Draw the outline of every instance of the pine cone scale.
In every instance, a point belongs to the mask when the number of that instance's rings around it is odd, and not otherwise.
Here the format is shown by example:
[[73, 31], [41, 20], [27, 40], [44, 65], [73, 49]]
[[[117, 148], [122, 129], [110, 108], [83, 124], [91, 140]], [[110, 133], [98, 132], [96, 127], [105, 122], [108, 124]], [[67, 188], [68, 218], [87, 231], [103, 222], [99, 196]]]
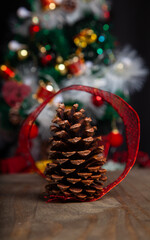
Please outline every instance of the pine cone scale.
[[62, 159], [58, 159], [54, 160], [54, 164], [55, 163], [62, 165], [62, 164], [67, 162], [69, 159], [69, 158], [64, 159], [66, 158]]
[[76, 151], [72, 151], [74, 152], [62, 152], [62, 155], [65, 157], [70, 157], [76, 154]]
[[67, 169], [61, 168], [61, 171], [66, 174], [68, 175], [68, 174], [72, 173], [77, 169]]
[[78, 159], [80, 160], [76, 159], [78, 160], [70, 160], [70, 162], [74, 165], [79, 165], [85, 162], [85, 159]]

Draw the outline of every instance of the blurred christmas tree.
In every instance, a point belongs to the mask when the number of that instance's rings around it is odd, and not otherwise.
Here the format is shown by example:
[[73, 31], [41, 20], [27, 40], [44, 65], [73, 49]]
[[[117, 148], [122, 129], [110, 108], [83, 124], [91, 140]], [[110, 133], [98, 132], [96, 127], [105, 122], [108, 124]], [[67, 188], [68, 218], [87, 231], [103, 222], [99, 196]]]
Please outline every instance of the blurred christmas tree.
[[[62, 87], [74, 84], [91, 86], [115, 93], [127, 101], [129, 101], [130, 94], [136, 90], [140, 90], [147, 71], [143, 66], [141, 58], [137, 56], [136, 52], [128, 47], [121, 49], [118, 43], [112, 33], [112, 29], [110, 13], [111, 6], [110, 1], [104, 0], [27, 0], [27, 8], [21, 6], [17, 11], [17, 15], [12, 27], [14, 35], [13, 40], [8, 43], [4, 58], [4, 62], [0, 67], [1, 83], [1, 101], [0, 105], [1, 129], [2, 147], [10, 142], [16, 142], [18, 132], [23, 121], [34, 108], [48, 96]], [[92, 97], [88, 94], [73, 91], [63, 95], [48, 106], [39, 117], [32, 130], [32, 138], [36, 137], [39, 131], [39, 136], [42, 140], [40, 144], [43, 154], [47, 149], [47, 130], [53, 117], [57, 103], [62, 101], [69, 105], [77, 102], [89, 112], [98, 124], [102, 124], [102, 129], [104, 134], [111, 132], [111, 145], [115, 147], [122, 145], [122, 132], [120, 132], [120, 119], [114, 110], [103, 102], [103, 100], [96, 95]]]

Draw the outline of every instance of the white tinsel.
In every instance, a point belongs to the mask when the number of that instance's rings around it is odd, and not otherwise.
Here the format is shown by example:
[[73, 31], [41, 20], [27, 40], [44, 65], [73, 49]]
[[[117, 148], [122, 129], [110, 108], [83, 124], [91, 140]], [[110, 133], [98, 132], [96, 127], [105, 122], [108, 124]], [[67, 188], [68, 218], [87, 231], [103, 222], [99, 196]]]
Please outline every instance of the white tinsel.
[[103, 166], [102, 168], [106, 169], [107, 171], [111, 171], [122, 170], [122, 172], [125, 168], [125, 164], [124, 163], [120, 163], [112, 161], [113, 160], [108, 160]]
[[31, 16], [31, 12], [24, 7], [19, 7], [21, 8], [18, 8], [17, 12], [17, 16], [22, 19], [23, 19], [27, 18]]
[[20, 64], [17, 69], [17, 71], [19, 75], [20, 76], [23, 83], [31, 87], [32, 92], [34, 93], [38, 86], [39, 86], [38, 79], [37, 67], [35, 67], [35, 65], [31, 62], [27, 62], [29, 63]]
[[108, 6], [108, 2], [105, 0], [91, 0], [87, 1], [83, 0], [76, 0], [77, 4], [77, 5], [76, 9], [72, 12], [70, 13], [64, 10], [61, 6], [53, 10], [46, 11], [42, 10], [41, 6], [39, 1], [34, 1], [34, 6], [36, 2], [35, 11], [32, 12], [23, 7], [20, 7], [17, 11], [17, 13], [18, 17], [26, 19], [26, 21], [20, 26], [14, 22], [13, 25], [13, 31], [20, 34], [24, 35], [24, 36], [28, 34], [28, 29], [32, 22], [32, 17], [36, 16], [39, 18], [40, 24], [42, 28], [51, 29], [56, 27], [60, 28], [66, 23], [73, 25], [71, 24], [73, 24], [82, 18], [83, 18], [84, 14], [88, 12], [92, 13], [99, 18], [104, 18], [104, 11], [102, 7], [102, 6], [107, 4]]
[[74, 23], [82, 18], [86, 12], [91, 12], [96, 16], [99, 18], [104, 18], [104, 11], [102, 7], [105, 3], [105, 5], [107, 4], [108, 6], [108, 1], [104, 0], [91, 0], [87, 1], [83, 0], [76, 0], [77, 4], [77, 8], [76, 9], [73, 13], [67, 14], [66, 15], [66, 21], [70, 24], [74, 24]]
[[8, 43], [8, 48], [12, 51], [17, 51], [27, 46], [24, 44], [22, 44], [15, 40], [13, 40]]
[[108, 90], [112, 92], [117, 92], [115, 91], [119, 90], [132, 93], [135, 91], [139, 91], [142, 87], [145, 80], [145, 77], [148, 73], [148, 71], [144, 66], [143, 60], [137, 54], [137, 52], [129, 47], [125, 47], [124, 49], [117, 52], [116, 55], [116, 61], [108, 67], [104, 67], [102, 70], [108, 86]]
[[16, 19], [14, 18], [12, 19], [11, 20], [10, 25], [12, 30], [14, 34], [18, 34], [24, 36], [28, 36], [29, 32], [29, 27], [31, 24], [31, 18], [26, 19], [24, 23], [20, 25], [18, 25], [18, 23]]

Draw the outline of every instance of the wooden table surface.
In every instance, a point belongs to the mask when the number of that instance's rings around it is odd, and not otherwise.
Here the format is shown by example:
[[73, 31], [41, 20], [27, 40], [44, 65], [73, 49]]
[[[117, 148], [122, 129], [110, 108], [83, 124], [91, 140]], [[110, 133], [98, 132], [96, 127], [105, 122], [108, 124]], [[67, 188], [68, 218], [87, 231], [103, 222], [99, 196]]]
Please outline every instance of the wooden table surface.
[[[0, 191], [1, 195], [0, 200], [0, 240], [6, 240], [61, 240], [116, 240], [134, 240], [138, 239], [145, 240], [150, 239], [150, 170], [146, 169], [133, 169], [122, 183], [101, 199], [95, 202], [81, 203], [46, 203], [40, 200], [39, 196], [44, 190], [45, 180], [35, 174], [4, 175], [0, 177]], [[110, 172], [109, 177], [110, 181], [120, 173], [117, 172]]]

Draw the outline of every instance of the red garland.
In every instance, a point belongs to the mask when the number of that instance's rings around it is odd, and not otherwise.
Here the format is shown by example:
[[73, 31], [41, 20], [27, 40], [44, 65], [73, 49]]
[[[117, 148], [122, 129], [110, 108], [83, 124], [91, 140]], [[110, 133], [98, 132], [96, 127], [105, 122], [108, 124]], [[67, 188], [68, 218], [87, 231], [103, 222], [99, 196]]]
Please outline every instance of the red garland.
[[[32, 166], [35, 171], [45, 178], [44, 174], [36, 167], [34, 160], [30, 152], [30, 143], [29, 139], [31, 128], [34, 122], [40, 113], [51, 100], [57, 95], [63, 92], [73, 90], [84, 91], [89, 93], [93, 95], [97, 95], [101, 97], [105, 101], [111, 105], [118, 113], [122, 119], [124, 123], [125, 127], [127, 147], [128, 151], [126, 163], [126, 167], [120, 176], [113, 182], [104, 188], [102, 192], [99, 197], [91, 201], [94, 201], [102, 197], [113, 188], [119, 184], [127, 175], [133, 166], [135, 162], [137, 155], [139, 147], [140, 133], [140, 121], [138, 116], [134, 109], [122, 99], [118, 96], [109, 92], [86, 86], [75, 85], [73, 86], [67, 87], [60, 90], [56, 93], [48, 97], [42, 104], [37, 107], [37, 109], [32, 112], [25, 121], [21, 129], [19, 137], [19, 145], [17, 153], [24, 155], [24, 156]], [[57, 200], [65, 200], [63, 201], [72, 200], [78, 200], [72, 198], [67, 199], [67, 197], [62, 199], [62, 196], [58, 196]], [[31, 124], [27, 135], [26, 136], [23, 134], [26, 127], [30, 124]], [[54, 196], [49, 196], [49, 201], [53, 201], [57, 199], [52, 197]]]

